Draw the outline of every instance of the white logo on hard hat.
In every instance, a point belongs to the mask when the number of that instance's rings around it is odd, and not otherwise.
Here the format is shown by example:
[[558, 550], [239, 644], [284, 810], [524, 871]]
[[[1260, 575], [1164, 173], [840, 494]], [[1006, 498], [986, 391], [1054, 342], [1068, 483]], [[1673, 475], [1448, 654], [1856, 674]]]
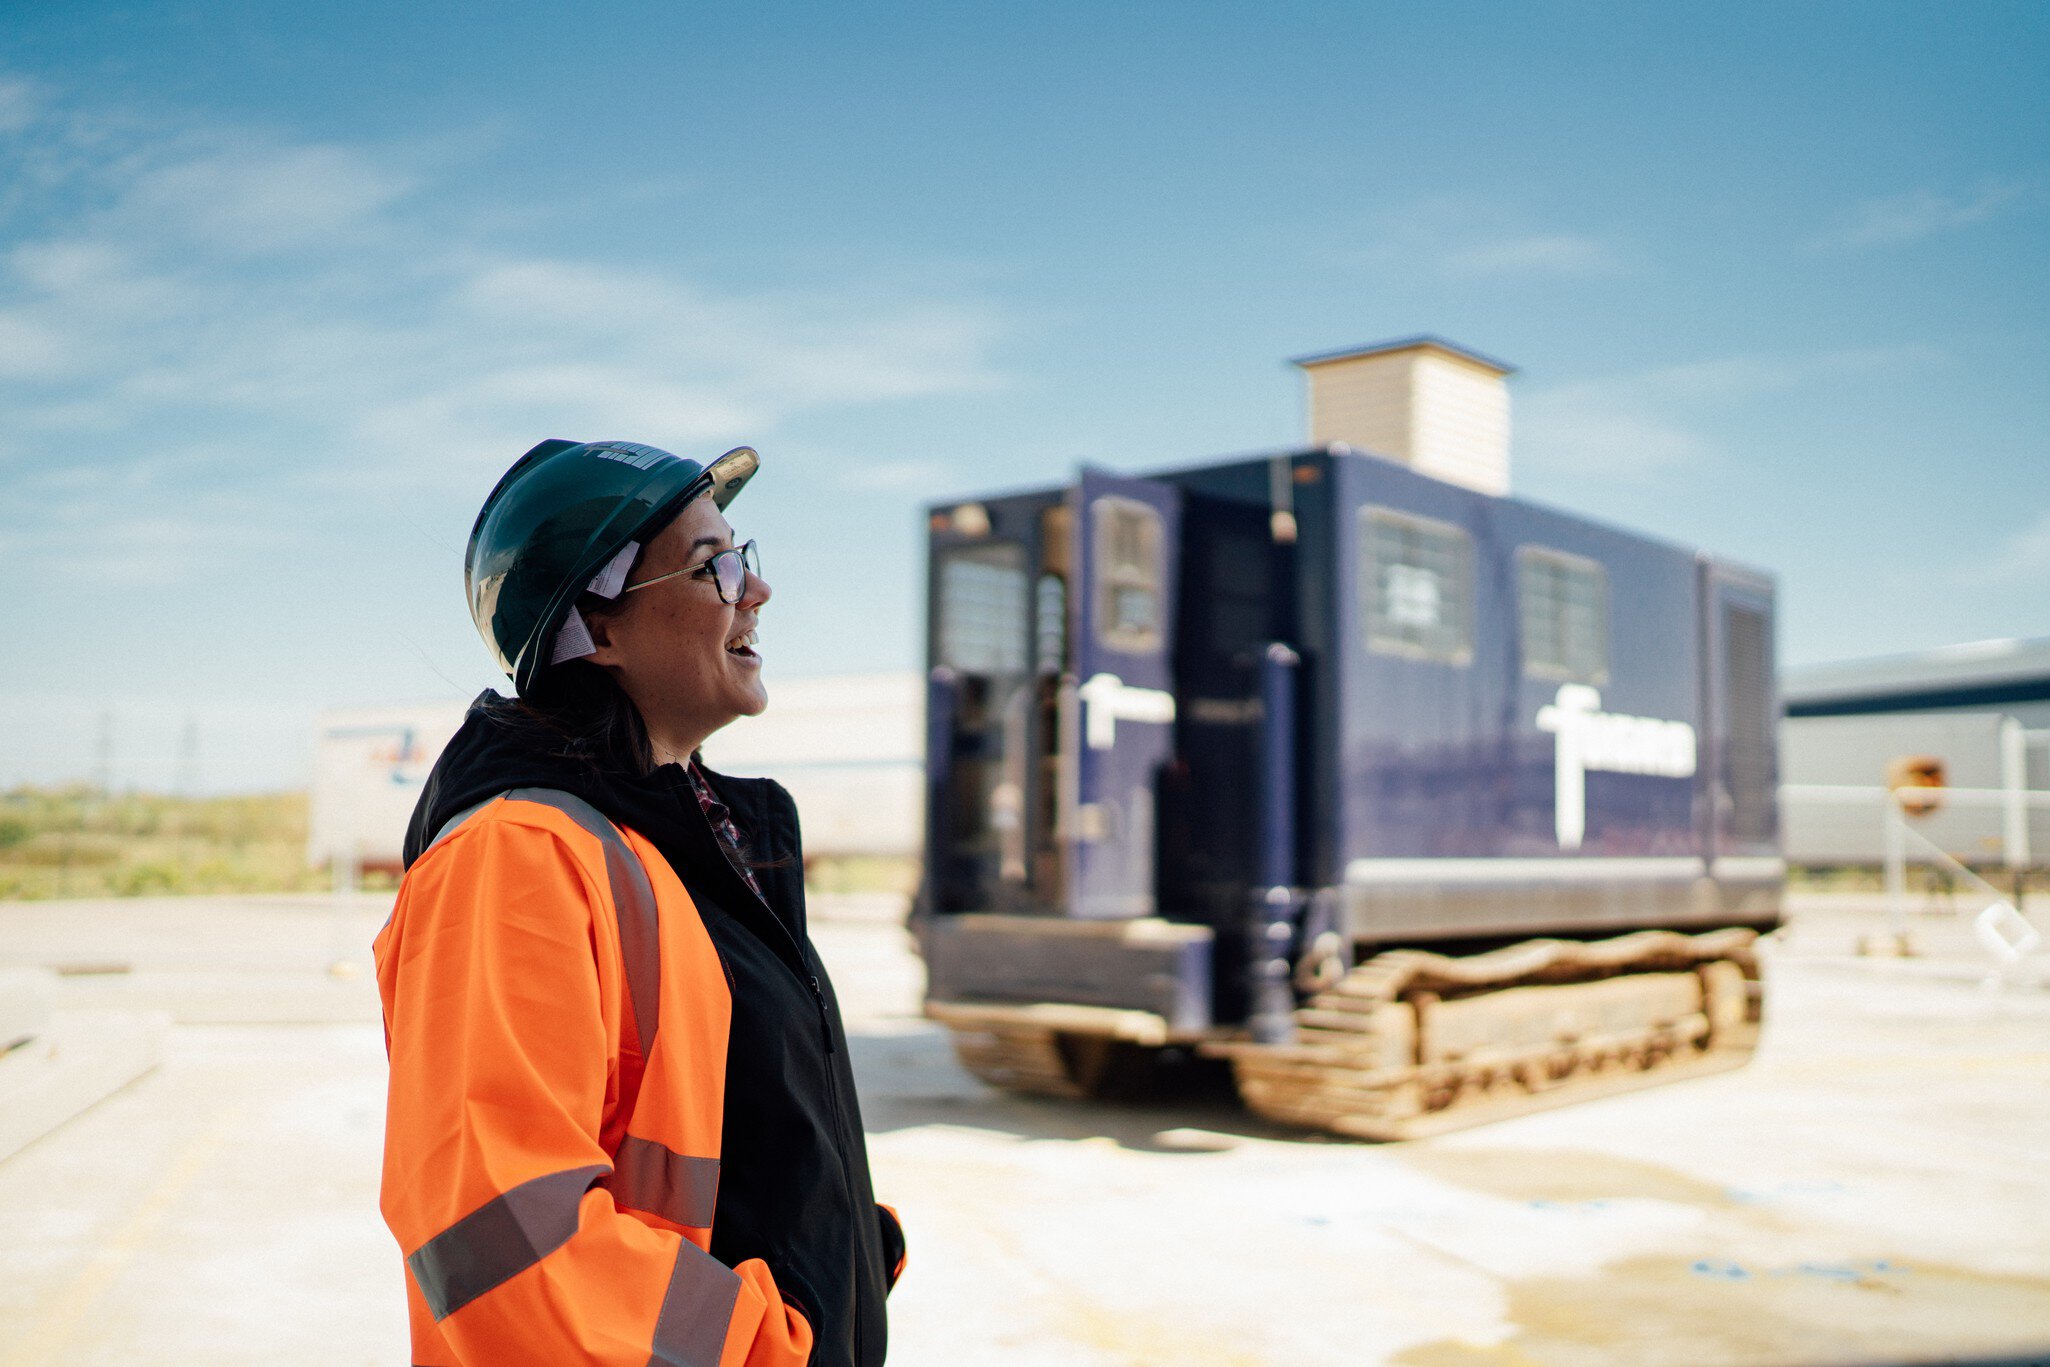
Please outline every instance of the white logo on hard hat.
[[649, 469], [669, 458], [669, 453], [637, 443], [612, 442], [590, 444], [589, 451], [598, 458], [615, 461], [643, 470]]
[[1697, 740], [1694, 728], [1687, 723], [1601, 712], [1599, 691], [1586, 684], [1561, 685], [1554, 702], [1539, 709], [1536, 719], [1537, 728], [1555, 734], [1555, 828], [1561, 849], [1579, 849], [1585, 834], [1585, 774], [1591, 770], [1682, 778], [1693, 776], [1697, 766]]

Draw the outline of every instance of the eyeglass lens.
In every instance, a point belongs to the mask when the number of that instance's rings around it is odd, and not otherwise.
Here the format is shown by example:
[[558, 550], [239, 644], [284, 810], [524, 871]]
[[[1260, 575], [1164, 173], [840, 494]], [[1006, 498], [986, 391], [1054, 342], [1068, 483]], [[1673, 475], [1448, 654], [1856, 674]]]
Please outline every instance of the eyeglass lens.
[[760, 574], [759, 561], [754, 542], [750, 541], [710, 558], [720, 599], [729, 604], [738, 602], [744, 593], [748, 573]]

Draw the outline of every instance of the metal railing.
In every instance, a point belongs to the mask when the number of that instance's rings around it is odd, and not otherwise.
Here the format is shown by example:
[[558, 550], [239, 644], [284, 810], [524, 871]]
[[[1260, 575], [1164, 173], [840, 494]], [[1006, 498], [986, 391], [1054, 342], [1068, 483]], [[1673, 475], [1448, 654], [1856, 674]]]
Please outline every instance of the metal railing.
[[1912, 787], [1892, 790], [1882, 786], [1791, 784], [1781, 786], [1782, 802], [1876, 806], [1880, 815], [1886, 914], [1890, 932], [1902, 951], [1909, 944], [1908, 864], [1922, 862], [1984, 897], [1976, 913], [1952, 905], [1960, 916], [1971, 916], [1974, 937], [1994, 961], [1987, 985], [2000, 986], [2009, 971], [2042, 943], [2043, 937], [2015, 903], [2020, 899], [2000, 890], [1916, 826], [1931, 806], [1910, 809], [1909, 803], [1999, 809], [2003, 814], [2000, 862], [2019, 877], [2032, 865], [2027, 818], [2033, 809], [2050, 809], [2050, 792], [2011, 786], [2002, 788]]

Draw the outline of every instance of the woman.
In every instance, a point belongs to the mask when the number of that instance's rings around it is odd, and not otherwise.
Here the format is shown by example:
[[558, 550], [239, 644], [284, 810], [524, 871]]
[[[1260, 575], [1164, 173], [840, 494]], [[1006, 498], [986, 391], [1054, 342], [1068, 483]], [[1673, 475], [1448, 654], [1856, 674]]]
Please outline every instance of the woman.
[[548, 441], [528, 452], [495, 487], [473, 527], [465, 568], [473, 618], [519, 697], [483, 693], [436, 765], [412, 821], [397, 908], [375, 945], [392, 1073], [381, 1207], [405, 1254], [414, 1364], [687, 1364], [691, 1367], [881, 1364], [885, 1347], [884, 1296], [903, 1264], [903, 1239], [893, 1213], [874, 1204], [844, 1033], [827, 975], [807, 937], [795, 807], [778, 784], [711, 775], [694, 757], [713, 730], [766, 706], [754, 628], [771, 593], [721, 511], [755, 471], [757, 454], [741, 447], [706, 466], [639, 444]]

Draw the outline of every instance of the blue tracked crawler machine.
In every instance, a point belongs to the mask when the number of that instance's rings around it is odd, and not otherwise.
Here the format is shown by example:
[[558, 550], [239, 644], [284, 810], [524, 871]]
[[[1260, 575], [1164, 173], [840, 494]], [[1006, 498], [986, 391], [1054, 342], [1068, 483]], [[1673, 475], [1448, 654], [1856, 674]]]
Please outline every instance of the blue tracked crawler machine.
[[1129, 478], [1086, 468], [1072, 484], [929, 508], [927, 842], [916, 924], [928, 970], [928, 1014], [949, 1027], [963, 1063], [1007, 1090], [1114, 1096], [1169, 1052], [1225, 1057], [1250, 1108], [1286, 1122], [1369, 1138], [1406, 1138], [1741, 1063], [1755, 1047], [1761, 999], [1753, 944], [1780, 921], [1772, 580], [1752, 570], [1334, 444]]

